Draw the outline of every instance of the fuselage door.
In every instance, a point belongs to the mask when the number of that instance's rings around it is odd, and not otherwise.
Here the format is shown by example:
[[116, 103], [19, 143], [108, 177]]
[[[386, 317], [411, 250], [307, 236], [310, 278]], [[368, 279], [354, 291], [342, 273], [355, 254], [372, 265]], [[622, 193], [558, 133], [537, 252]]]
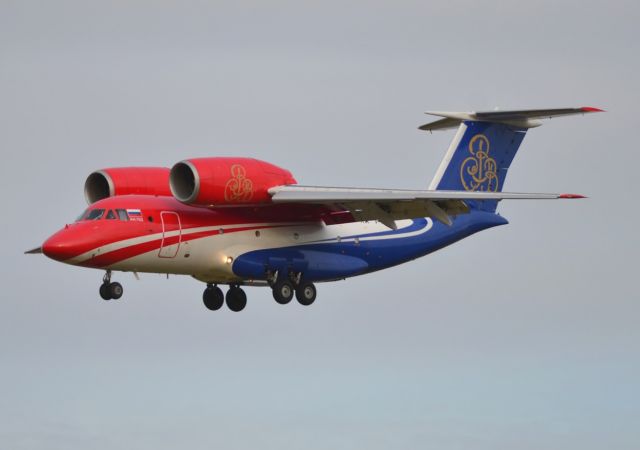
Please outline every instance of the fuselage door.
[[181, 241], [181, 225], [179, 216], [176, 212], [166, 211], [162, 211], [160, 214], [163, 232], [161, 247], [158, 256], [162, 258], [174, 258], [178, 253]]

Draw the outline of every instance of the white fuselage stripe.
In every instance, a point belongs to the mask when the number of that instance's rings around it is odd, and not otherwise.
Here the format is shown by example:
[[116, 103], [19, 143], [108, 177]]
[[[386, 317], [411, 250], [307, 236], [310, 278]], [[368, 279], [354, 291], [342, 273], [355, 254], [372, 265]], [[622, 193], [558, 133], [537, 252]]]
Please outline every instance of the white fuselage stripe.
[[273, 226], [289, 226], [301, 224], [300, 222], [294, 222], [290, 223], [257, 223], [209, 226], [190, 228], [157, 233], [121, 240], [98, 247], [79, 255], [64, 261], [70, 264], [78, 264], [91, 258], [97, 254], [103, 254], [122, 249], [128, 247], [170, 237], [181, 235], [183, 236], [192, 234], [217, 230], [222, 230], [222, 235], [224, 231], [250, 227], [251, 228]]

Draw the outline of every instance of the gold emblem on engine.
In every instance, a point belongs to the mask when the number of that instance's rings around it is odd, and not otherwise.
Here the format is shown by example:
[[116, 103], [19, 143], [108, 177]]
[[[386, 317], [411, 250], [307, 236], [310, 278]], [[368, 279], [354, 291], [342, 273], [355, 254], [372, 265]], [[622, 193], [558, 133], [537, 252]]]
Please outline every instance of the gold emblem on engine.
[[253, 184], [251, 180], [246, 177], [246, 169], [241, 165], [235, 164], [231, 166], [231, 177], [225, 185], [224, 196], [226, 202], [245, 202], [250, 200], [253, 195]]
[[489, 156], [490, 147], [490, 143], [487, 137], [481, 134], [476, 134], [470, 141], [468, 147], [470, 155], [462, 162], [460, 170], [460, 177], [463, 187], [468, 191], [485, 191], [496, 192], [499, 187], [499, 180], [497, 174], [497, 164], [494, 158]]

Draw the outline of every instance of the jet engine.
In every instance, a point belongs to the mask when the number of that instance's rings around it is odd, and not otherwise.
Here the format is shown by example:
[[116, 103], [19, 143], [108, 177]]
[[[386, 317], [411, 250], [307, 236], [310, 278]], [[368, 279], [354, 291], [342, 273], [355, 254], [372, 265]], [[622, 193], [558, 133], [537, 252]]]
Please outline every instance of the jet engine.
[[132, 194], [147, 195], [170, 196], [171, 192], [169, 186], [169, 169], [162, 167], [121, 167], [98, 170], [92, 173], [86, 179], [84, 190], [86, 200], [90, 204], [102, 199], [117, 195], [125, 195]]
[[266, 162], [250, 158], [213, 157], [184, 160], [174, 165], [170, 173], [170, 185], [171, 191], [176, 199], [184, 203], [197, 206], [226, 206], [268, 203], [272, 199], [268, 192], [271, 187], [297, 183], [291, 173], [287, 170]]

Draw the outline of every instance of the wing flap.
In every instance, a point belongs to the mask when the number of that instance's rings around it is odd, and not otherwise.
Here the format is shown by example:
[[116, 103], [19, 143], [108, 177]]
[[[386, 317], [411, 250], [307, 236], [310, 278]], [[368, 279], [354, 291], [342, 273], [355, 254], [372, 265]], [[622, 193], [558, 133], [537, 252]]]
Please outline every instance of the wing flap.
[[433, 218], [447, 225], [452, 225], [451, 217], [460, 214], [467, 213], [469, 210], [465, 203], [461, 201], [436, 202], [429, 200], [417, 199], [413, 200], [396, 202], [392, 201], [360, 201], [340, 203], [341, 207], [350, 212], [353, 217], [356, 221], [364, 221], [377, 220], [392, 229], [397, 229], [395, 221], [399, 220], [429, 217]]

